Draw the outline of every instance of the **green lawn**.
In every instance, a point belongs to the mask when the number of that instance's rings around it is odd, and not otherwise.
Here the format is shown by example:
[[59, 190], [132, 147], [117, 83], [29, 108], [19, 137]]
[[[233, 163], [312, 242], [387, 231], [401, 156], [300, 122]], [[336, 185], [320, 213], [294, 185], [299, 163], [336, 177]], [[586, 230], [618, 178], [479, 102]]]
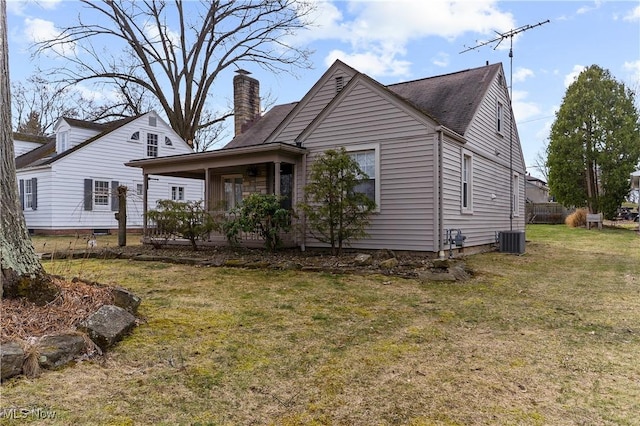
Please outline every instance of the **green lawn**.
[[[253, 424], [449, 425], [492, 424], [527, 425], [594, 424], [637, 425], [640, 411], [640, 238], [637, 233], [622, 229], [590, 230], [538, 225], [527, 228], [527, 251], [523, 257], [492, 252], [466, 258], [475, 276], [464, 283], [429, 283], [383, 276], [365, 276], [211, 268], [118, 260], [62, 260], [46, 263], [48, 271], [128, 287], [144, 299], [139, 312], [146, 321], [103, 358], [85, 361], [58, 371], [47, 371], [38, 379], [21, 378], [2, 384], [1, 408], [43, 408], [56, 412], [56, 417], [45, 424], [98, 424], [121, 425], [162, 424], [240, 425]], [[2, 425], [18, 423], [1, 418]]]

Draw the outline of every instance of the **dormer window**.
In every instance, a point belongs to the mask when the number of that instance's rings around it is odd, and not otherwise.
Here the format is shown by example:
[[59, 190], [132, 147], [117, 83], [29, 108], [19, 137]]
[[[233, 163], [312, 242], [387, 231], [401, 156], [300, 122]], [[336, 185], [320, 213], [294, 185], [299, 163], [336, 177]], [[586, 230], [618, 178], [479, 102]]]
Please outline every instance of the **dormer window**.
[[62, 132], [58, 132], [56, 136], [57, 149], [55, 150], [59, 153], [62, 153], [68, 149], [68, 131], [64, 131]]
[[135, 141], [139, 141], [140, 139], [140, 133], [138, 130], [131, 135], [130, 140]]
[[343, 89], [344, 85], [344, 78], [343, 76], [339, 76], [335, 78], [335, 86], [336, 94], [337, 94]]
[[168, 146], [173, 146], [173, 144], [170, 138], [166, 137], [165, 138], [165, 145]]

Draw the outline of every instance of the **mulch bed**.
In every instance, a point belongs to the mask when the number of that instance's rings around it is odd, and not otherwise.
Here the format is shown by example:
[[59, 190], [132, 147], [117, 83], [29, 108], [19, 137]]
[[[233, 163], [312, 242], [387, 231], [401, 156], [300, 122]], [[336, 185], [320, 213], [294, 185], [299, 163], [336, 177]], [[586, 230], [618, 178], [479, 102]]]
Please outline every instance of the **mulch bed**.
[[111, 290], [104, 286], [92, 285], [79, 281], [71, 282], [60, 277], [53, 277], [54, 285], [58, 287], [60, 292], [56, 299], [44, 306], [38, 306], [22, 298], [16, 299], [2, 299], [2, 314], [0, 318], [0, 343], [15, 340], [26, 340], [31, 337], [38, 337], [76, 330], [76, 325], [98, 309], [103, 305], [111, 303], [113, 298]]

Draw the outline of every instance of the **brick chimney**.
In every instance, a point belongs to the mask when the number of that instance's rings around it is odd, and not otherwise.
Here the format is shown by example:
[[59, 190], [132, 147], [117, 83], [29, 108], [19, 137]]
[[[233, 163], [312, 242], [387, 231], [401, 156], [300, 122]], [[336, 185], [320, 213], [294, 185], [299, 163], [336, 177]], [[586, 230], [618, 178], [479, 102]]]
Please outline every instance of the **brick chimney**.
[[249, 77], [250, 72], [245, 70], [239, 69], [233, 79], [234, 93], [234, 125], [235, 137], [248, 128], [247, 124], [251, 122], [260, 116], [260, 106], [259, 81], [253, 78]]

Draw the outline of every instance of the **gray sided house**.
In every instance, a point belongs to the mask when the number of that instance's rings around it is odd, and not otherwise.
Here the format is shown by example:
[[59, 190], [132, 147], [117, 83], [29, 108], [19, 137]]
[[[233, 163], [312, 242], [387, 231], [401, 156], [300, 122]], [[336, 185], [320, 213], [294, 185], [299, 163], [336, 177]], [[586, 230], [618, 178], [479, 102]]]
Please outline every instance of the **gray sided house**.
[[[374, 197], [378, 207], [371, 220], [367, 239], [351, 242], [354, 249], [390, 249], [436, 253], [449, 249], [448, 233], [455, 235], [458, 229], [465, 236], [464, 247], [478, 250], [496, 242], [496, 233], [505, 230], [524, 231], [525, 166], [515, 122], [511, 125], [511, 104], [501, 63], [387, 86], [337, 60], [299, 102], [277, 106], [260, 116], [259, 82], [243, 71], [234, 77], [235, 137], [223, 148], [215, 151], [153, 159], [142, 159], [129, 162], [129, 166], [142, 168], [144, 174], [197, 178], [204, 180], [206, 204], [211, 211], [231, 208], [252, 192], [274, 193], [286, 196], [293, 207], [304, 198], [303, 188], [307, 182], [308, 172], [316, 157], [331, 148], [343, 147], [352, 154], [370, 178], [367, 193]], [[289, 244], [302, 247], [324, 247], [304, 229], [304, 220], [300, 217], [301, 231], [290, 235]], [[221, 236], [212, 236], [212, 241], [223, 241]]]

